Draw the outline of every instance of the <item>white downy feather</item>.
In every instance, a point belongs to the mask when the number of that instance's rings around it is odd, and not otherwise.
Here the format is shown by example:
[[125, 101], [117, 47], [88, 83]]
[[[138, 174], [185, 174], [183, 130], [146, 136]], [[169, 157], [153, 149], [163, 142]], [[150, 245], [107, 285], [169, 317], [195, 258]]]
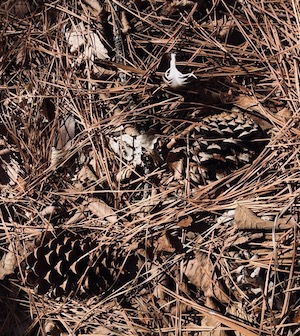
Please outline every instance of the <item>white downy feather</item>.
[[171, 52], [170, 68], [166, 71], [163, 80], [164, 78], [165, 83], [169, 85], [172, 88], [179, 88], [187, 84], [189, 79], [192, 78], [198, 78], [192, 73], [183, 74], [177, 69], [176, 64], [176, 54]]

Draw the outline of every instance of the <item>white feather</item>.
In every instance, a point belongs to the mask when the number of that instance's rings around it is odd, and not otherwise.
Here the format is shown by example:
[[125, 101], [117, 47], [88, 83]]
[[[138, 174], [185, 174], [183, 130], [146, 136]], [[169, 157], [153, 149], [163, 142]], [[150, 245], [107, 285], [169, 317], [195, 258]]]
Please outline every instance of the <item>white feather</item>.
[[189, 79], [192, 78], [198, 78], [192, 73], [183, 74], [177, 69], [176, 64], [176, 54], [172, 52], [171, 57], [170, 64], [170, 68], [166, 71], [163, 78], [166, 84], [173, 88], [178, 88], [183, 86], [187, 84]]

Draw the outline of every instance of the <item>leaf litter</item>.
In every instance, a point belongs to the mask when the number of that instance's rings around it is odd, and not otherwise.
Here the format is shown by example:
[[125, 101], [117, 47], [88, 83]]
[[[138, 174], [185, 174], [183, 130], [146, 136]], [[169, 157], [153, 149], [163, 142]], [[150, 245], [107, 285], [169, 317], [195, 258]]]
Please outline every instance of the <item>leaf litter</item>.
[[[1, 96], [0, 126], [1, 220], [1, 333], [11, 335], [76, 335], [80, 334], [123, 335], [296, 335], [299, 331], [299, 103], [299, 65], [297, 52], [299, 7], [294, 2], [224, 1], [97, 1], [93, 0], [23, 1], [7, 1], [0, 4]], [[38, 273], [40, 283], [47, 287], [63, 288], [69, 273], [79, 279], [78, 286], [67, 295], [52, 297], [48, 292], [42, 295], [26, 280], [31, 271]], [[99, 267], [103, 272], [103, 292], [93, 295], [92, 274], [97, 274]], [[72, 264], [61, 287], [62, 265]], [[74, 251], [87, 264], [71, 258]], [[38, 261], [30, 270], [31, 260]], [[65, 233], [65, 245], [60, 242]]]

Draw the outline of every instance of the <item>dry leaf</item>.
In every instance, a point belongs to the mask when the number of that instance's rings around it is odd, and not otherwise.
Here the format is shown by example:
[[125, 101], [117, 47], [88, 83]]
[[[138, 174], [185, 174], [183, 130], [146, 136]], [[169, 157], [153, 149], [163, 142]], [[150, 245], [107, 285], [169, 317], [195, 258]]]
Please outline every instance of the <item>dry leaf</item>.
[[90, 6], [91, 9], [94, 15], [97, 16], [100, 14], [101, 10], [101, 8], [99, 2], [96, 0], [83, 0], [83, 2]]
[[127, 18], [126, 13], [127, 12], [123, 11], [121, 13], [121, 18], [122, 30], [123, 34], [127, 34], [130, 30], [130, 26]]
[[219, 37], [224, 40], [228, 35], [230, 31], [234, 26], [234, 19], [232, 18], [227, 19], [225, 15], [221, 19], [217, 20], [220, 25], [221, 28], [219, 32]]
[[258, 102], [256, 98], [252, 97], [249, 96], [244, 94], [241, 94], [237, 96], [235, 100], [235, 105], [242, 108], [246, 110], [247, 109], [252, 109], [257, 108], [258, 104]]
[[[93, 151], [88, 152], [90, 153], [86, 153], [82, 152], [80, 156], [79, 162], [82, 167], [78, 173], [77, 176], [76, 180], [77, 180], [84, 184], [88, 181], [91, 182], [95, 182], [99, 180], [102, 177], [99, 171], [96, 158]], [[90, 184], [90, 188], [94, 188], [94, 184]]]
[[93, 69], [93, 73], [99, 77], [104, 76], [110, 76], [115, 74], [116, 72], [112, 70], [106, 69], [102, 67], [95, 64], [94, 63]]
[[103, 201], [99, 199], [93, 199], [92, 201], [88, 202], [88, 209], [96, 216], [101, 219], [104, 219], [108, 221], [113, 224], [117, 222], [118, 220], [118, 218], [116, 214], [113, 209], [109, 206]]
[[84, 211], [79, 211], [75, 213], [72, 217], [68, 219], [65, 223], [66, 226], [72, 225], [79, 222], [81, 220], [85, 218], [85, 216], [83, 212]]
[[233, 246], [237, 246], [245, 244], [257, 239], [260, 239], [265, 235], [261, 232], [251, 233], [239, 232], [235, 233], [237, 234], [231, 235], [223, 242], [224, 249], [225, 248], [229, 248]]
[[[97, 59], [104, 60], [109, 58], [107, 49], [104, 46], [99, 37], [96, 33], [85, 28], [85, 27], [82, 21], [78, 25], [74, 26], [69, 30], [65, 30], [65, 37], [70, 47], [70, 52], [73, 53], [78, 52], [77, 64], [80, 64], [82, 61], [87, 60], [94, 62], [95, 58]], [[83, 47], [83, 51], [81, 53], [80, 51]]]
[[[174, 175], [174, 178], [178, 180], [182, 179], [184, 166], [184, 159], [178, 156], [178, 159], [175, 161], [169, 161], [171, 155], [169, 155], [167, 160], [168, 165], [172, 171]], [[174, 156], [175, 158], [175, 153]]]
[[21, 46], [23, 47], [18, 48], [18, 52], [16, 58], [16, 64], [19, 65], [23, 65], [25, 63], [26, 59], [26, 45]]
[[10, 244], [8, 248], [8, 252], [4, 254], [0, 262], [0, 280], [3, 280], [7, 274], [8, 275], [14, 273], [14, 271], [17, 265], [17, 262], [15, 253], [14, 253], [12, 244]]
[[72, 141], [75, 135], [75, 119], [73, 115], [69, 114], [60, 119], [57, 134], [54, 143], [54, 147], [58, 150], [67, 150], [71, 147]]
[[300, 325], [300, 305], [296, 310], [295, 314], [293, 319], [294, 323], [299, 323]]
[[207, 255], [203, 253], [197, 253], [194, 259], [188, 261], [184, 270], [184, 273], [191, 282], [197, 287], [204, 292], [205, 297], [213, 297], [223, 303], [228, 303], [229, 300], [222, 288], [221, 284], [217, 282], [216, 276], [213, 265], [211, 261]]
[[187, 227], [192, 226], [190, 225], [194, 222], [193, 221], [192, 217], [188, 215], [189, 216], [187, 216], [179, 221], [177, 224], [177, 226], [182, 227]]
[[[240, 108], [244, 109], [245, 110], [257, 112], [261, 115], [262, 109], [262, 108], [260, 104], [256, 98], [241, 94], [235, 99], [234, 104]], [[266, 131], [273, 127], [273, 125], [264, 119], [257, 116], [251, 115], [252, 119], [260, 126], [262, 130]]]
[[[201, 326], [205, 327], [209, 327], [210, 330], [206, 331], [201, 332], [201, 336], [225, 336], [227, 335], [225, 331], [221, 329], [223, 329], [219, 321], [212, 315], [206, 315], [201, 321]], [[205, 306], [214, 310], [218, 310], [218, 308], [210, 297], [206, 298]], [[205, 328], [205, 330], [209, 329]]]
[[253, 211], [246, 207], [241, 205], [238, 205], [236, 209], [234, 218], [234, 222], [239, 229], [254, 229], [263, 228], [265, 225], [265, 221], [259, 218]]
[[30, 6], [27, 0], [17, 0], [13, 2], [13, 11], [15, 14], [17, 16], [22, 19], [23, 18], [28, 14], [30, 10]]
[[63, 156], [64, 152], [62, 150], [58, 150], [54, 147], [52, 147], [50, 161], [50, 168], [51, 170], [55, 170], [57, 167], [60, 160]]
[[70, 30], [65, 32], [65, 37], [70, 47], [70, 52], [73, 53], [80, 50], [78, 49], [85, 44], [84, 36], [84, 32], [85, 30], [83, 22], [80, 22], [79, 25], [75, 26], [76, 27], [72, 26], [72, 28]]
[[57, 323], [51, 320], [47, 320], [45, 323], [44, 331], [46, 334], [47, 335], [58, 335], [62, 336], [63, 335], [61, 330], [58, 327]]
[[190, 7], [194, 5], [195, 3], [194, 1], [188, 0], [180, 0], [162, 1], [152, 0], [152, 2], [160, 2], [165, 5], [163, 5], [161, 13], [162, 16], [169, 17], [178, 9], [182, 10], [186, 7]]
[[297, 224], [293, 216], [288, 216], [281, 218], [276, 222], [268, 221], [262, 219], [257, 216], [253, 211], [246, 207], [239, 204], [236, 209], [234, 218], [234, 222], [238, 229], [243, 230], [255, 229], [264, 230], [270, 230], [274, 228], [279, 229], [293, 228]]
[[75, 135], [75, 119], [73, 115], [69, 114], [60, 119], [58, 128], [57, 132], [52, 149], [50, 161], [50, 168], [54, 170], [55, 169], [56, 169], [58, 164], [60, 160], [64, 155], [66, 150], [70, 149], [73, 140]]
[[9, 186], [14, 186], [18, 185], [21, 190], [23, 189], [24, 185], [24, 181], [22, 177], [25, 173], [21, 167], [21, 160], [16, 150], [10, 146], [5, 138], [0, 137], [0, 187]]
[[[93, 329], [93, 334], [90, 335], [94, 335], [109, 336], [115, 336], [119, 334], [120, 333], [114, 332], [111, 330], [103, 326], [100, 326]], [[112, 328], [113, 330], [113, 327]]]
[[283, 121], [286, 122], [292, 118], [292, 114], [290, 110], [289, 109], [285, 107], [286, 108], [281, 109], [276, 115], [278, 117]]
[[40, 215], [44, 217], [50, 215], [50, 216], [54, 215], [56, 211], [56, 207], [54, 206], [46, 206], [40, 213]]
[[128, 166], [127, 166], [123, 169], [118, 172], [116, 176], [116, 180], [119, 182], [124, 180], [130, 178], [130, 177], [132, 174], [134, 170], [134, 167], [130, 165]]
[[[12, 159], [11, 160], [10, 162], [5, 165], [7, 166], [3, 168], [5, 169], [6, 167], [6, 172], [10, 180], [9, 184], [12, 185], [16, 184], [18, 180], [18, 178], [22, 172], [22, 171], [19, 164], [16, 160]], [[3, 166], [5, 166], [4, 163]]]
[[95, 57], [99, 59], [107, 59], [109, 58], [107, 49], [104, 46], [99, 37], [96, 33], [92, 32], [90, 32], [89, 37], [91, 42], [90, 43], [90, 47], [88, 48], [86, 48], [86, 50], [85, 54], [89, 59], [94, 60], [94, 56]]
[[136, 136], [132, 136], [128, 134], [123, 134], [119, 136], [109, 139], [109, 143], [112, 150], [117, 154], [124, 160], [128, 162], [132, 162], [134, 166], [143, 165], [143, 157], [145, 153], [149, 153], [153, 150], [156, 143], [158, 139], [158, 135], [148, 134], [140, 134]]
[[162, 251], [171, 253], [175, 252], [175, 248], [172, 245], [169, 238], [167, 236], [165, 232], [162, 236], [157, 239], [155, 249], [156, 252], [162, 252]]

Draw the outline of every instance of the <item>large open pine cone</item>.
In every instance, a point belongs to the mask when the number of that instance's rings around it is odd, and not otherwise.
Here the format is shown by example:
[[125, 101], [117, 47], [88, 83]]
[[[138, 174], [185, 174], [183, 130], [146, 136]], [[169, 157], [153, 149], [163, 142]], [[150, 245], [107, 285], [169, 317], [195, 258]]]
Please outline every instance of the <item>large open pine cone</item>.
[[266, 135], [252, 118], [238, 110], [234, 110], [229, 112], [224, 112], [212, 115], [202, 118], [192, 130], [182, 138], [177, 140], [168, 154], [167, 159], [168, 164], [177, 177], [184, 177], [187, 175], [191, 182], [197, 185], [202, 185], [221, 178], [251, 162], [256, 158], [263, 148], [266, 140]]
[[125, 279], [129, 279], [130, 267], [126, 267], [127, 262], [133, 262], [130, 258], [125, 262], [120, 250], [115, 247], [99, 246], [97, 242], [89, 237], [88, 238], [73, 234], [67, 231], [62, 231], [54, 238], [50, 239], [45, 238], [43, 242], [28, 256], [24, 262], [26, 283], [35, 289], [38, 294], [45, 294], [49, 292], [52, 296], [57, 297], [74, 293], [79, 296], [97, 295], [105, 291], [109, 291], [113, 285]]

